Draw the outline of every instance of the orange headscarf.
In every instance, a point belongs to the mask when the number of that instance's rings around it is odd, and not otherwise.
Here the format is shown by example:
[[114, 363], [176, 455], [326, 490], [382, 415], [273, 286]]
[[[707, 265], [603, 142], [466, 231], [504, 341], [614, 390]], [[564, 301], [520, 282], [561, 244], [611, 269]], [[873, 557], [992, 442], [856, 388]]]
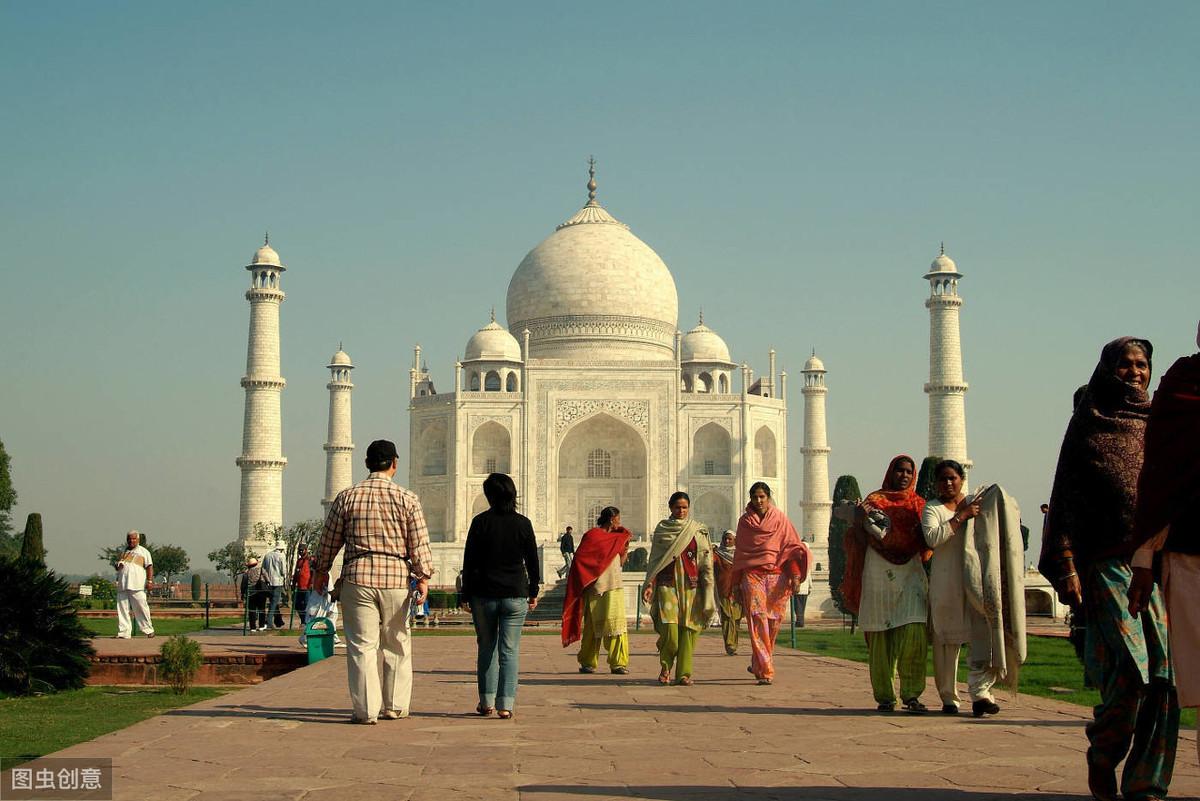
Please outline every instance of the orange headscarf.
[[[858, 525], [849, 526], [845, 535], [846, 565], [841, 590], [846, 606], [852, 613], [857, 614], [861, 601], [863, 572], [867, 546], [871, 547], [892, 564], [906, 564], [916, 555], [926, 562], [932, 554], [924, 542], [920, 522], [926, 499], [916, 494], [916, 463], [911, 457], [901, 454], [892, 459], [885, 474], [881, 489], [869, 494], [863, 503], [886, 514], [891, 524], [886, 538], [882, 541], [866, 532]], [[914, 477], [908, 488], [901, 490], [890, 489], [894, 469], [899, 461], [906, 461], [913, 465]]]

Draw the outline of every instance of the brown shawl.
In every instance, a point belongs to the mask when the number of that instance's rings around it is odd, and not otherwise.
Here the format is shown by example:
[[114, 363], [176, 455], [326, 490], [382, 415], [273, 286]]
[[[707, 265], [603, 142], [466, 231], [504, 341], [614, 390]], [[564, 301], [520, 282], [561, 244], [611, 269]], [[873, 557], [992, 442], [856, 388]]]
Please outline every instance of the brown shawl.
[[[846, 608], [857, 615], [861, 601], [862, 580], [867, 548], [872, 548], [891, 563], [899, 565], [908, 563], [915, 555], [926, 561], [931, 553], [924, 542], [920, 522], [926, 501], [915, 492], [916, 478], [916, 463], [911, 457], [901, 454], [892, 459], [885, 474], [881, 489], [872, 493], [863, 501], [863, 505], [880, 510], [889, 517], [891, 525], [883, 541], [864, 531], [859, 516], [846, 531], [844, 545], [846, 556], [846, 563], [841, 590]], [[914, 466], [914, 477], [908, 488], [904, 490], [891, 489], [893, 471], [898, 461], [907, 461]]]
[[1200, 528], [1186, 520], [1185, 511], [1194, 517], [1200, 492], [1200, 353], [1178, 359], [1164, 375], [1154, 396], [1145, 431], [1145, 460], [1138, 482], [1135, 518], [1135, 544], [1140, 545], [1170, 524], [1172, 530], [1165, 549], [1193, 553], [1200, 551]]
[[1150, 402], [1146, 392], [1119, 380], [1114, 372], [1128, 344], [1140, 345], [1150, 362], [1153, 346], [1146, 340], [1123, 336], [1107, 344], [1066, 430], [1057, 466], [1039, 564], [1040, 571], [1054, 583], [1061, 579], [1070, 557], [1080, 571], [1096, 560], [1114, 556], [1130, 557], [1137, 546], [1132, 535], [1137, 481], [1143, 458], [1143, 440]]

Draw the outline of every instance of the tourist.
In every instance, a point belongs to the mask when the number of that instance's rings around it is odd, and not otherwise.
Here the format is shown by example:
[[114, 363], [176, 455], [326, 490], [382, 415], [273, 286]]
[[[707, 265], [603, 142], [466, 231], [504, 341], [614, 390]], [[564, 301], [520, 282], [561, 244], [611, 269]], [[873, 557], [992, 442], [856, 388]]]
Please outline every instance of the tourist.
[[928, 600], [928, 581], [923, 565], [930, 555], [922, 538], [920, 520], [926, 502], [915, 491], [915, 461], [905, 454], [893, 458], [885, 474], [882, 488], [868, 495], [855, 510], [855, 522], [846, 532], [846, 563], [842, 592], [848, 608], [857, 615], [867, 643], [871, 683], [878, 711], [891, 713], [896, 707], [895, 678], [899, 673], [900, 697], [904, 710], [915, 713], [928, 711], [919, 699], [926, 683]]
[[302, 628], [306, 625], [307, 617], [308, 596], [312, 586], [312, 559], [308, 552], [308, 546], [302, 542], [297, 547], [297, 559], [292, 579], [293, 593], [293, 607], [299, 615]]
[[563, 566], [559, 569], [558, 574], [560, 578], [566, 574], [570, 567], [575, 554], [575, 545], [573, 535], [573, 527], [568, 525], [563, 534], [559, 538], [560, 551], [563, 561]]
[[521, 630], [528, 611], [536, 609], [541, 580], [536, 539], [530, 520], [516, 511], [517, 491], [511, 476], [492, 472], [483, 483], [483, 491], [490, 508], [472, 518], [465, 544], [463, 567], [463, 592], [471, 609], [477, 642], [478, 715], [489, 716], [494, 710], [501, 719], [513, 718], [518, 682]]
[[249, 556], [246, 561], [240, 584], [241, 596], [246, 604], [247, 612], [247, 623], [249, 631], [261, 631], [267, 629], [267, 618], [266, 607], [270, 592], [269, 587], [257, 557]]
[[1118, 787], [1114, 770], [1125, 757], [1119, 791], [1125, 799], [1165, 798], [1172, 776], [1180, 717], [1169, 661], [1165, 611], [1160, 590], [1154, 586], [1136, 617], [1127, 608], [1132, 575], [1130, 561], [1135, 551], [1134, 513], [1137, 479], [1142, 466], [1145, 425], [1151, 405], [1147, 394], [1151, 372], [1152, 345], [1145, 340], [1125, 336], [1107, 344], [1067, 427], [1056, 470], [1039, 567], [1071, 609], [1085, 609], [1087, 624], [1084, 660], [1089, 677], [1100, 691], [1101, 701], [1093, 710], [1094, 720], [1087, 728], [1089, 789], [1097, 799], [1116, 799]]
[[597, 670], [601, 645], [607, 653], [607, 662], [611, 673], [623, 675], [628, 673], [629, 649], [622, 568], [628, 557], [628, 546], [633, 534], [622, 526], [619, 508], [609, 506], [600, 511], [596, 526], [584, 534], [572, 561], [568, 578], [562, 616], [561, 642], [564, 648], [576, 641], [581, 641], [578, 659], [580, 672], [590, 674]]
[[675, 492], [669, 499], [670, 516], [658, 523], [653, 535], [642, 599], [647, 604], [658, 635], [657, 645], [661, 667], [658, 682], [664, 685], [670, 684], [672, 667], [675, 671], [676, 684], [687, 686], [693, 685], [693, 658], [696, 637], [707, 626], [715, 611], [712, 548], [705, 525], [689, 517], [690, 497], [684, 492]]
[[[348, 646], [348, 681], [352, 707], [351, 723], [375, 724], [378, 719], [393, 720], [409, 716], [412, 688], [409, 612], [410, 604], [423, 602], [433, 570], [427, 529], [418, 497], [392, 481], [399, 464], [395, 443], [378, 439], [368, 446], [365, 460], [370, 476], [338, 494], [329, 508], [317, 552], [314, 589], [322, 593], [328, 584], [330, 569], [339, 551], [345, 549], [340, 580], [333, 594], [342, 607], [343, 626]], [[418, 578], [415, 592], [407, 587], [410, 574]]]
[[987, 618], [969, 602], [965, 581], [964, 555], [967, 541], [974, 536], [975, 518], [981, 514], [978, 498], [966, 499], [962, 489], [965, 473], [961, 464], [953, 460], [942, 460], [934, 469], [936, 499], [926, 505], [921, 520], [926, 544], [932, 548], [929, 589], [935, 683], [942, 702], [942, 713], [957, 714], [959, 710], [957, 675], [961, 645], [969, 642], [968, 690], [974, 717], [999, 714], [1000, 710], [991, 691], [998, 678], [996, 671], [987, 666], [991, 642]]
[[273, 549], [264, 556], [261, 563], [262, 571], [269, 587], [270, 607], [268, 619], [273, 628], [280, 628], [284, 627], [284, 621], [280, 610], [287, 570], [285, 556], [285, 544], [281, 541], [276, 541]]
[[762, 686], [771, 684], [774, 676], [773, 649], [780, 625], [793, 592], [798, 590], [808, 574], [811, 564], [811, 554], [784, 513], [772, 503], [770, 486], [759, 480], [751, 485], [749, 502], [737, 525], [735, 558], [732, 570], [734, 586], [738, 587], [746, 614], [751, 650], [751, 663], [748, 669]]
[[736, 655], [739, 637], [739, 627], [743, 614], [740, 591], [734, 582], [733, 564], [735, 555], [735, 532], [728, 529], [723, 533], [720, 545], [714, 549], [714, 569], [718, 611], [721, 622], [725, 651], [728, 656]]
[[140, 544], [141, 536], [137, 530], [127, 532], [126, 540], [127, 546], [116, 562], [117, 578], [117, 606], [118, 628], [116, 638], [129, 639], [132, 635], [132, 621], [136, 618], [137, 625], [145, 636], [151, 638], [155, 636], [146, 591], [153, 586], [153, 560], [150, 551]]
[[[1161, 586], [1167, 612], [1171, 656], [1180, 707], [1200, 707], [1200, 610], [1194, 601], [1200, 594], [1200, 530], [1194, 521], [1195, 509], [1191, 504], [1200, 481], [1200, 453], [1196, 446], [1200, 439], [1200, 353], [1178, 359], [1164, 375], [1153, 397], [1145, 434], [1145, 459], [1138, 483], [1135, 522], [1135, 540], [1143, 543], [1132, 559], [1133, 575], [1129, 595], [1129, 612], [1136, 617], [1147, 607], [1154, 582], [1153, 566], [1156, 553], [1161, 552]], [[1200, 739], [1197, 740], [1197, 755], [1200, 760]]]

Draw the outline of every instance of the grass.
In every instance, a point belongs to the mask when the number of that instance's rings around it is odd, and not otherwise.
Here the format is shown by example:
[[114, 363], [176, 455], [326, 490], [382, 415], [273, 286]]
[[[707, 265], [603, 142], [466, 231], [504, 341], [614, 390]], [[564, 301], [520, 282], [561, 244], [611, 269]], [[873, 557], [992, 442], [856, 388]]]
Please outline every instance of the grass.
[[[204, 618], [163, 618], [153, 621], [156, 635], [165, 636], [190, 633], [204, 630]], [[117, 632], [117, 621], [115, 617], [109, 618], [83, 618], [84, 625], [96, 636], [115, 636]], [[211, 628], [230, 627], [240, 627], [242, 623], [242, 617], [214, 617], [209, 620]]]
[[4, 755], [4, 767], [39, 757], [126, 727], [169, 710], [219, 696], [237, 688], [196, 687], [179, 696], [168, 688], [132, 688], [93, 686], [46, 695], [0, 698], [0, 755]]
[[[1027, 641], [1027, 660], [1021, 667], [1019, 679], [1019, 691], [1026, 694], [1060, 700], [1084, 706], [1093, 706], [1099, 703], [1099, 691], [1084, 687], [1083, 668], [1066, 638], [1039, 636], [1028, 636]], [[848, 630], [807, 628], [797, 630], [797, 648], [802, 651], [859, 662], [867, 663], [867, 648], [861, 632], [851, 634]], [[1196, 709], [1184, 709], [1181, 722], [1187, 726], [1196, 726]], [[959, 682], [966, 682], [965, 656], [967, 650], [964, 646], [959, 668]], [[790, 646], [790, 632], [785, 629], [777, 640], [780, 646]], [[927, 658], [927, 675], [933, 676], [932, 653]]]

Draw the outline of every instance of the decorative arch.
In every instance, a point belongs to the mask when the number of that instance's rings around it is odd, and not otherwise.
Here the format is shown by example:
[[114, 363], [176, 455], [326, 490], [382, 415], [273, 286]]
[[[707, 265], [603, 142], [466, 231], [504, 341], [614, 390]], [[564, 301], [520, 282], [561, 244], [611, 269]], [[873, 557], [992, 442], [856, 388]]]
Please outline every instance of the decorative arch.
[[691, 373], [683, 373], [682, 378], [682, 387], [683, 391], [689, 393], [693, 392], [693, 379]]
[[495, 472], [511, 473], [511, 437], [507, 429], [495, 421], [489, 421], [476, 428], [471, 441], [471, 472], [475, 475], [484, 475]]
[[436, 420], [427, 424], [420, 435], [418, 442], [418, 458], [420, 466], [420, 475], [427, 476], [437, 476], [446, 475], [447, 459], [447, 432], [445, 420]]
[[706, 371], [698, 374], [696, 384], [696, 392], [701, 393], [712, 393], [714, 385], [712, 374]]
[[501, 379], [498, 371], [494, 370], [490, 370], [486, 374], [484, 381], [484, 391], [500, 391], [502, 386]]
[[481, 387], [481, 381], [479, 371], [471, 371], [469, 382], [470, 391], [480, 391]]
[[453, 539], [450, 535], [450, 529], [447, 525], [447, 506], [444, 488], [438, 488], [422, 491], [420, 495], [422, 508], [430, 540], [434, 542], [447, 542]]
[[731, 475], [732, 444], [729, 432], [716, 422], [710, 422], [699, 428], [693, 438], [693, 450], [692, 475]]
[[708, 491], [694, 499], [690, 515], [706, 525], [709, 531], [710, 538], [714, 541], [719, 542], [721, 535], [725, 529], [735, 527], [732, 501], [725, 495], [716, 491]]
[[563, 525], [572, 525], [583, 531], [592, 525], [588, 516], [597, 508], [614, 505], [621, 509], [624, 524], [639, 537], [646, 537], [648, 524], [647, 509], [647, 448], [639, 431], [630, 424], [606, 412], [602, 412], [586, 418], [569, 428], [561, 439], [557, 453], [557, 502], [556, 519]]
[[514, 371], [508, 373], [506, 380], [505, 388], [507, 392], [514, 392], [518, 391], [518, 380], [516, 372]]
[[718, 381], [718, 392], [721, 394], [729, 394], [730, 390], [730, 384], [728, 375], [723, 372], [719, 374]]
[[756, 432], [754, 440], [754, 459], [755, 474], [760, 477], [769, 478], [778, 476], [777, 463], [777, 454], [776, 437], [769, 427], [764, 425]]

